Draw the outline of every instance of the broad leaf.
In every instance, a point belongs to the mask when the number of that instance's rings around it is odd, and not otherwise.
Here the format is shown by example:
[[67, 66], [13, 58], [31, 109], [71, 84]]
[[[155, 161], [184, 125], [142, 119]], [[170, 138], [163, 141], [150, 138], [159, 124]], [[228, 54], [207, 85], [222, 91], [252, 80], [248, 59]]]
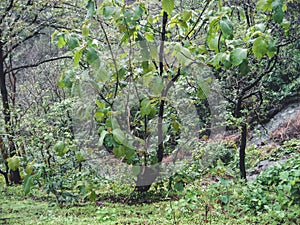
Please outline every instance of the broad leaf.
[[93, 0], [89, 0], [86, 7], [87, 11], [87, 17], [88, 19], [92, 18], [95, 13], [95, 7], [94, 2]]
[[161, 94], [162, 90], [164, 89], [164, 85], [163, 80], [161, 77], [157, 76], [153, 76], [152, 81], [149, 85], [150, 89], [152, 90], [153, 94], [157, 96]]
[[24, 180], [24, 191], [25, 195], [29, 194], [32, 186], [33, 186], [33, 177], [34, 176], [31, 175], [27, 176]]
[[247, 59], [243, 60], [243, 61], [239, 66], [239, 70], [242, 75], [247, 75], [249, 73], [250, 69], [248, 64], [248, 60]]
[[96, 62], [99, 62], [99, 57], [96, 50], [93, 47], [89, 46], [88, 48], [87, 46], [86, 52], [86, 56], [88, 64], [93, 65], [95, 65]]
[[74, 54], [74, 66], [78, 66], [79, 63], [82, 56], [82, 51], [84, 50], [81, 49], [77, 50]]
[[284, 14], [282, 9], [281, 7], [276, 9], [275, 8], [273, 15], [272, 14], [272, 19], [276, 22], [280, 24], [283, 20], [284, 16]]
[[118, 129], [114, 129], [112, 132], [114, 138], [118, 143], [126, 146], [127, 144], [127, 139], [124, 133], [121, 129], [117, 128]]
[[59, 35], [58, 38], [58, 43], [57, 44], [59, 48], [63, 48], [66, 44], [66, 42], [64, 36], [65, 35]]
[[76, 48], [80, 45], [78, 38], [72, 35], [73, 36], [68, 36], [67, 39], [67, 45], [69, 50], [72, 50]]
[[83, 24], [82, 27], [82, 35], [86, 37], [89, 35], [90, 29], [90, 25], [88, 24]]
[[253, 43], [252, 49], [253, 53], [254, 54], [256, 58], [260, 60], [266, 53], [267, 51], [268, 45], [264, 38], [262, 37], [258, 37], [258, 39], [257, 37]]
[[233, 25], [231, 21], [228, 17], [222, 17], [222, 19], [220, 21], [220, 26], [222, 33], [225, 37], [227, 39], [232, 39], [233, 37], [234, 26]]
[[264, 11], [268, 11], [266, 10], [270, 11], [272, 10], [271, 3], [272, 5], [272, 0], [259, 0], [257, 3], [257, 9]]
[[171, 15], [172, 10], [173, 12], [174, 6], [174, 0], [162, 0], [162, 9], [166, 12], [167, 12], [168, 15]]
[[17, 156], [13, 156], [13, 157], [7, 159], [9, 169], [13, 171], [17, 170], [19, 168], [20, 164], [20, 160]]
[[247, 49], [239, 48], [237, 48], [233, 50], [230, 55], [230, 60], [233, 66], [237, 66], [241, 64], [247, 57]]
[[278, 23], [281, 23], [283, 20], [284, 14], [282, 9], [283, 5], [283, 0], [273, 0], [272, 5], [272, 9], [274, 12], [272, 16], [273, 20]]
[[181, 13], [182, 19], [185, 23], [186, 22], [191, 18], [192, 14], [192, 12], [190, 11], [185, 11], [187, 10], [183, 11], [182, 15]]
[[111, 5], [105, 5], [102, 10], [102, 12], [105, 18], [110, 18], [113, 14], [115, 10], [115, 7]]
[[104, 144], [103, 143], [105, 136], [109, 133], [105, 130], [104, 129], [101, 133], [98, 143], [99, 148], [100, 147]]

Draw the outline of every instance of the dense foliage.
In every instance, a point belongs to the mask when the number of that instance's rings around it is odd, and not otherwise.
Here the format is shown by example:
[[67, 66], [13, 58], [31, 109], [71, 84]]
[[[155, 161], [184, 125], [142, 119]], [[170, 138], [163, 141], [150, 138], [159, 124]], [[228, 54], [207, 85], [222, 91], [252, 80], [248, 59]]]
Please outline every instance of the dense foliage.
[[[298, 123], [293, 123], [288, 135], [281, 134], [288, 129], [278, 131], [283, 138], [272, 145], [264, 147], [265, 140], [257, 145], [247, 146], [249, 138], [253, 135], [258, 124], [266, 123], [288, 104], [299, 103], [299, 61], [300, 57], [299, 32], [299, 3], [293, 0], [223, 1], [179, 1], [172, 0], [152, 1], [81, 0], [75, 1], [21, 1], [8, 0], [0, 2], [0, 82], [2, 115], [0, 141], [1, 156], [0, 161], [1, 185], [22, 184], [25, 200], [17, 187], [1, 187], [1, 202], [14, 202], [13, 197], [26, 202], [31, 198], [49, 202], [56, 207], [86, 205], [86, 216], [94, 219], [91, 223], [128, 223], [139, 224], [166, 223], [200, 224], [209, 222], [215, 224], [240, 224], [259, 223], [286, 224], [299, 222], [299, 148], [299, 140], [291, 139], [300, 135]], [[269, 168], [252, 181], [247, 182], [247, 172], [252, 176], [258, 163], [264, 160], [276, 160], [282, 163]], [[130, 204], [147, 204], [154, 204], [143, 208], [138, 216], [138, 208], [130, 208]], [[83, 222], [75, 208], [71, 213], [76, 219], [67, 222]], [[145, 215], [155, 211], [156, 203], [160, 212], [154, 216]], [[287, 121], [284, 126], [288, 127], [295, 118]], [[9, 214], [10, 207], [4, 208], [4, 212]], [[42, 216], [37, 215], [33, 220], [41, 220]], [[124, 214], [120, 214], [120, 208], [126, 209]], [[51, 223], [53, 216], [45, 219]], [[132, 217], [133, 210], [138, 219]], [[16, 219], [17, 223], [26, 223]]]

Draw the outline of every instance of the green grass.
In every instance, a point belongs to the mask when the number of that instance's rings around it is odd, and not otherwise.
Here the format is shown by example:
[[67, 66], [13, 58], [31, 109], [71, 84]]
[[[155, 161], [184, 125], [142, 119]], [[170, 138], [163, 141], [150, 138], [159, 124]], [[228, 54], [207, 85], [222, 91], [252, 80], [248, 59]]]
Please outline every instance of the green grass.
[[[291, 151], [291, 159], [279, 168], [278, 177], [271, 174], [277, 174], [276, 169], [270, 168], [270, 173], [265, 173], [260, 180], [265, 183], [274, 180], [271, 186], [262, 186], [258, 183], [253, 185], [226, 178], [222, 172], [227, 171], [219, 166], [217, 170], [212, 169], [210, 175], [194, 180], [185, 187], [183, 192], [170, 194], [164, 188], [155, 190], [154, 186], [151, 191], [142, 195], [131, 194], [133, 188], [114, 183], [101, 183], [96, 188], [98, 195], [95, 202], [82, 201], [59, 207], [54, 196], [46, 194], [37, 188], [33, 188], [29, 195], [25, 197], [22, 186], [5, 187], [2, 177], [0, 177], [0, 224], [53, 224], [57, 225], [64, 224], [159, 224], [175, 224], [192, 225], [196, 224], [231, 225], [267, 224], [271, 225], [284, 224], [300, 224], [300, 207], [299, 203], [288, 204], [289, 198], [293, 197], [298, 201], [300, 194], [298, 190], [292, 194], [291, 190], [296, 190], [299, 186], [300, 168], [298, 164], [299, 160], [299, 142], [293, 141], [279, 149], [277, 153], [281, 154]], [[249, 156], [256, 155], [251, 150]], [[280, 187], [287, 187], [286, 191]], [[280, 198], [279, 193], [284, 193]], [[276, 183], [279, 178], [279, 184]]]
[[[276, 212], [262, 213], [257, 215], [247, 214], [243, 213], [241, 207], [233, 202], [227, 207], [223, 207], [219, 204], [215, 204], [209, 205], [209, 211], [206, 218], [204, 204], [197, 207], [192, 210], [187, 207], [189, 203], [182, 200], [172, 201], [172, 210], [170, 206], [170, 201], [161, 201], [148, 204], [143, 204], [129, 205], [117, 203], [102, 202], [92, 203], [88, 202], [79, 204], [75, 206], [65, 206], [60, 208], [50, 200], [42, 200], [38, 198], [33, 199], [33, 196], [29, 197], [25, 197], [22, 193], [21, 187], [2, 187], [0, 198], [0, 224], [53, 224], [57, 225], [64, 224], [176, 224], [189, 224], [226, 224], [230, 225], [235, 224], [279, 224], [273, 219]], [[299, 220], [289, 221], [284, 221], [280, 224], [296, 224], [300, 222]], [[294, 213], [297, 218], [297, 213], [293, 208], [288, 213]], [[199, 196], [199, 204], [202, 201], [201, 196]], [[294, 209], [299, 210], [299, 207]]]

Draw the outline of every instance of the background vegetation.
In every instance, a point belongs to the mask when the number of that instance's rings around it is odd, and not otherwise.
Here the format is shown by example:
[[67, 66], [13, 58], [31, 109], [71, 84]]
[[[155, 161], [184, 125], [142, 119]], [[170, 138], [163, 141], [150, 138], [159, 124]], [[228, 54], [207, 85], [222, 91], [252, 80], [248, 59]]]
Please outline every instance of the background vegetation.
[[[79, 0], [37, 1], [6, 0], [0, 3], [0, 81], [2, 107], [0, 141], [1, 158], [0, 223], [7, 224], [206, 224], [300, 224], [300, 160], [299, 156], [300, 146], [300, 114], [295, 113], [264, 139], [254, 143], [248, 142], [261, 131], [257, 127], [262, 127], [287, 106], [294, 103], [299, 104], [299, 61], [300, 57], [299, 30], [299, 2], [293, 0], [223, 1], [107, 1]], [[120, 177], [118, 164], [113, 164], [108, 167], [100, 159], [109, 156], [133, 170]], [[178, 159], [181, 168], [163, 180], [164, 168], [172, 169]], [[194, 110], [194, 117], [188, 114], [190, 109]], [[266, 162], [267, 166], [262, 170], [260, 165]]]

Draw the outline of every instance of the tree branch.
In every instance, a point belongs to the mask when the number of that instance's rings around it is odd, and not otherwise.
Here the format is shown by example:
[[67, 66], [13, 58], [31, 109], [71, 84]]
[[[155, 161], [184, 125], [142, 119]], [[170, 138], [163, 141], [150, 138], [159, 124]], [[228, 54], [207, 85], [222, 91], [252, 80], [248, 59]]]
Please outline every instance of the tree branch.
[[197, 19], [197, 20], [194, 25], [191, 29], [186, 35], [184, 39], [187, 39], [192, 32], [193, 32], [200, 21], [202, 17], [202, 16], [207, 8], [210, 2], [210, 1], [207, 0], [206, 4], [200, 14], [198, 18]]
[[70, 56], [60, 56], [62, 57], [57, 57], [44, 60], [38, 62], [34, 64], [30, 64], [16, 67], [11, 69], [4, 72], [6, 74], [11, 72], [16, 71], [23, 69], [30, 68], [38, 67], [40, 65], [45, 63], [54, 61], [64, 59], [72, 59], [72, 57]]

